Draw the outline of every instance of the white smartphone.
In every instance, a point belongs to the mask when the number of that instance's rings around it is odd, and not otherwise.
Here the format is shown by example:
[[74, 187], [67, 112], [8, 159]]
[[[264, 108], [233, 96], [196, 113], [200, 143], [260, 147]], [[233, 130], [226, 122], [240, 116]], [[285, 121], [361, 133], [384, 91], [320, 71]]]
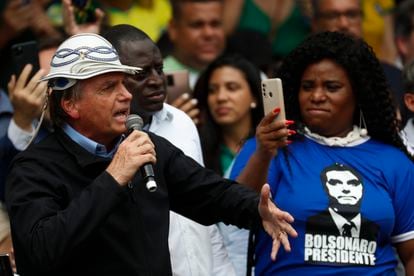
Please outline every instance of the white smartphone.
[[284, 100], [282, 83], [281, 79], [277, 78], [269, 78], [271, 79], [266, 79], [262, 81], [262, 95], [264, 110], [264, 115], [266, 115], [272, 111], [276, 108], [281, 108], [279, 113], [275, 120], [279, 121], [282, 120], [286, 120]]
[[178, 71], [174, 71], [166, 72], [167, 86], [167, 103], [171, 104], [173, 102], [184, 93], [192, 94], [192, 92], [189, 85], [189, 74], [187, 70], [176, 70]]

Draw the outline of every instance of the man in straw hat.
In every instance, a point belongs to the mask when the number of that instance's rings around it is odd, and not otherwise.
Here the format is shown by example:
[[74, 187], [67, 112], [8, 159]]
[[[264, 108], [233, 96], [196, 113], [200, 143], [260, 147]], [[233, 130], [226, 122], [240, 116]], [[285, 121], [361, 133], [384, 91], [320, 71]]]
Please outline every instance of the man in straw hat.
[[[265, 185], [260, 196], [242, 186], [226, 180], [203, 168], [167, 141], [153, 134], [135, 130], [126, 137], [126, 123], [132, 97], [123, 84], [126, 74], [135, 74], [140, 68], [122, 65], [115, 50], [107, 40], [96, 34], [80, 34], [67, 39], [57, 50], [51, 62], [51, 72], [42, 79], [47, 80], [52, 91], [49, 96], [51, 115], [55, 130], [51, 135], [19, 154], [13, 163], [7, 183], [6, 200], [10, 218], [18, 273], [22, 276], [33, 275], [172, 275], [168, 249], [168, 218], [170, 209], [204, 224], [210, 224], [220, 221], [235, 224], [240, 227], [253, 227], [262, 225], [273, 238], [274, 244], [271, 254], [274, 259], [281, 244], [289, 251], [288, 235], [297, 236], [290, 224], [293, 220], [290, 215], [279, 210], [269, 199], [269, 186]], [[153, 163], [157, 188], [155, 192], [148, 191], [139, 170], [146, 163]]]

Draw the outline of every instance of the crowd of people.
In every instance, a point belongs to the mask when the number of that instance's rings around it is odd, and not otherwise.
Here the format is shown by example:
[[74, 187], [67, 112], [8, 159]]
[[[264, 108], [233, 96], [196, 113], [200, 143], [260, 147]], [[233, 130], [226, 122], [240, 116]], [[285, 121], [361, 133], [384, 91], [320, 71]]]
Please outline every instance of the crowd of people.
[[[97, 0], [8, 0], [1, 3], [0, 72], [0, 254], [8, 254], [14, 273], [21, 275], [332, 275], [414, 275], [414, 215], [411, 197], [414, 193], [414, 38], [414, 0], [317, 0], [285, 1], [249, 0], [133, 0], [125, 1]], [[272, 112], [264, 115], [261, 82], [267, 78], [281, 78], [284, 95], [284, 106], [275, 106]], [[16, 64], [16, 44], [35, 40], [38, 64]], [[188, 78], [182, 94], [168, 102], [169, 85], [174, 85], [174, 72], [184, 72]], [[130, 114], [137, 114], [142, 122], [132, 128], [127, 123]], [[146, 189], [147, 173], [155, 179], [156, 190]], [[282, 108], [287, 120], [276, 120]]]

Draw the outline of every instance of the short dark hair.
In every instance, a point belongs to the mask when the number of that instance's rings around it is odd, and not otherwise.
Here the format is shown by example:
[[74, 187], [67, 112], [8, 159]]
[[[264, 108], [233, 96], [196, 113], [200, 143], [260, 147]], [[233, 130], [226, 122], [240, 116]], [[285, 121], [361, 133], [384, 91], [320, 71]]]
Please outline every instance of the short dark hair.
[[170, 2], [172, 10], [172, 18], [175, 20], [181, 19], [181, 11], [183, 4], [190, 3], [201, 3], [214, 2], [218, 2], [222, 3], [224, 1], [222, 0], [170, 0]]
[[130, 41], [137, 41], [148, 40], [152, 41], [150, 37], [143, 31], [142, 30], [131, 25], [125, 24], [119, 24], [121, 25], [116, 25], [109, 28], [105, 31], [101, 35], [108, 40], [113, 46], [113, 47], [119, 51], [120, 47], [123, 42]]
[[396, 38], [399, 37], [403, 37], [405, 38], [409, 36], [414, 28], [414, 1], [412, 0], [405, 0], [400, 3], [396, 8], [394, 14], [394, 34]]
[[361, 185], [363, 185], [362, 181], [363, 179], [362, 177], [356, 170], [349, 166], [344, 164], [335, 163], [323, 169], [323, 170], [320, 175], [321, 182], [325, 185], [326, 182], [328, 181], [327, 176], [327, 172], [334, 171], [348, 171], [355, 175], [358, 179], [360, 181]]

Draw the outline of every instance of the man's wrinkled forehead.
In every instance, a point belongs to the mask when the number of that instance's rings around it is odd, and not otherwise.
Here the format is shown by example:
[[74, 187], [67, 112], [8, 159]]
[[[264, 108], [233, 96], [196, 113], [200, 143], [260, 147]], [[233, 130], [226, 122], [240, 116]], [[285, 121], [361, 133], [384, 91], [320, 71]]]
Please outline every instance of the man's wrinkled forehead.
[[313, 0], [314, 13], [316, 15], [321, 12], [333, 11], [334, 12], [343, 12], [347, 10], [361, 9], [362, 8], [360, 0]]

